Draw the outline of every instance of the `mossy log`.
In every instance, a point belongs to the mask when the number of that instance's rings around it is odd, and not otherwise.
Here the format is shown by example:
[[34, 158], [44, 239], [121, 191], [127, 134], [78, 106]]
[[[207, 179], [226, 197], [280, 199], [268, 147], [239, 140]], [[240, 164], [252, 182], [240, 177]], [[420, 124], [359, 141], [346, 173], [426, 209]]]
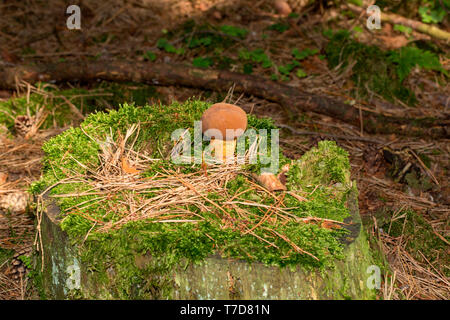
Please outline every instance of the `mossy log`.
[[[282, 299], [373, 299], [376, 293], [367, 286], [369, 276], [368, 267], [373, 264], [366, 237], [361, 227], [361, 221], [358, 208], [356, 188], [353, 188], [348, 198], [347, 204], [352, 216], [345, 220], [349, 234], [341, 240], [345, 245], [345, 259], [335, 261], [334, 267], [322, 271], [305, 269], [298, 265], [297, 269], [268, 266], [261, 263], [249, 263], [245, 261], [225, 259], [218, 255], [211, 255], [201, 263], [180, 265], [168, 274], [164, 281], [158, 281], [159, 274], [148, 274], [148, 283], [130, 283], [128, 287], [120, 290], [126, 290], [131, 299], [139, 297], [136, 293], [147, 285], [145, 298], [152, 299]], [[100, 274], [89, 268], [89, 263], [83, 261], [77, 245], [72, 243], [66, 233], [60, 228], [59, 209], [53, 200], [45, 196], [45, 209], [41, 224], [43, 248], [44, 248], [42, 285], [47, 297], [55, 299], [116, 299], [119, 295], [117, 285], [119, 281], [115, 265], [110, 265], [107, 270], [107, 279], [100, 279]], [[154, 257], [149, 253], [143, 255], [136, 252], [134, 264], [141, 269], [151, 262]], [[97, 255], [96, 259], [103, 259]]]

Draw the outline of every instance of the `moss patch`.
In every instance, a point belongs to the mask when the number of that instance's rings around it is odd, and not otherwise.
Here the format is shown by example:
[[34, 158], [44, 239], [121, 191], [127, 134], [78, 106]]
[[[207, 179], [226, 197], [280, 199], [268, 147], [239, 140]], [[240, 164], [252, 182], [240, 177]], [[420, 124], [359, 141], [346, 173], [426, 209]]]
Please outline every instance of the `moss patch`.
[[[450, 277], [450, 271], [444, 266], [448, 266], [450, 262], [450, 258], [448, 254], [448, 245], [434, 233], [432, 228], [429, 223], [425, 221], [421, 215], [412, 210], [408, 210], [401, 213], [402, 218], [396, 220], [391, 223], [386, 223], [382, 228], [392, 236], [397, 237], [403, 236], [404, 241], [406, 245], [405, 249], [417, 260], [424, 263], [427, 263], [419, 252], [420, 251], [428, 260], [431, 263], [445, 275]], [[450, 237], [446, 236], [446, 240], [449, 241]]]
[[405, 47], [396, 50], [384, 51], [375, 46], [369, 46], [358, 42], [352, 39], [348, 31], [343, 30], [332, 34], [328, 34], [330, 41], [327, 46], [326, 51], [328, 62], [331, 68], [334, 68], [340, 64], [343, 71], [351, 62], [355, 62], [352, 71], [352, 80], [354, 83], [353, 95], [359, 94], [363, 99], [371, 95], [370, 91], [382, 96], [393, 103], [396, 98], [412, 105], [416, 103], [417, 100], [413, 91], [403, 85], [403, 81], [409, 74], [413, 67], [418, 66], [425, 69], [438, 71], [448, 75], [440, 63], [437, 55], [429, 51], [423, 50], [416, 47]]
[[104, 110], [123, 103], [134, 103], [142, 106], [147, 104], [152, 99], [159, 97], [156, 91], [155, 87], [142, 84], [130, 83], [122, 83], [120, 84], [114, 83], [103, 82], [93, 88], [87, 89], [81, 88], [77, 88], [62, 90], [56, 90], [52, 87], [46, 86], [45, 82], [37, 85], [42, 87], [42, 94], [31, 93], [29, 98], [25, 97], [13, 98], [6, 101], [0, 101], [0, 123], [4, 124], [10, 131], [14, 126], [14, 119], [19, 115], [26, 115], [35, 116], [37, 111], [41, 109], [48, 114], [45, 121], [40, 128], [45, 129], [55, 127], [63, 127], [70, 124], [75, 120], [79, 120], [67, 102], [68, 101], [83, 114]]

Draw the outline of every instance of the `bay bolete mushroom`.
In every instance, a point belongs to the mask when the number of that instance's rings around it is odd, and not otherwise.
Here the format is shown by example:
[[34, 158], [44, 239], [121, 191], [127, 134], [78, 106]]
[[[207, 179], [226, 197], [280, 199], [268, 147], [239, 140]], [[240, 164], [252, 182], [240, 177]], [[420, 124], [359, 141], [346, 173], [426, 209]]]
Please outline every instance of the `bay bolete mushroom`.
[[218, 103], [213, 105], [204, 112], [201, 119], [202, 123], [202, 131], [204, 135], [211, 139], [210, 145], [214, 152], [214, 158], [220, 161], [225, 161], [233, 157], [236, 146], [236, 139], [244, 133], [247, 127], [247, 116], [244, 110], [238, 106], [226, 103]]

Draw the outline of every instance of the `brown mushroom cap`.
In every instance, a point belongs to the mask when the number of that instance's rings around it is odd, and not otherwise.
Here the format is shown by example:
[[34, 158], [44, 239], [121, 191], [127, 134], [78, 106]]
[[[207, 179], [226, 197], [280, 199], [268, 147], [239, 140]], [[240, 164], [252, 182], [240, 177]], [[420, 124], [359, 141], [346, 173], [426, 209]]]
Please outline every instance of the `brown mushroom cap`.
[[287, 1], [283, 0], [275, 0], [274, 6], [276, 10], [280, 15], [284, 16], [288, 16], [292, 11], [292, 10]]
[[[202, 121], [202, 132], [210, 138], [215, 138], [212, 133], [205, 132], [211, 129], [215, 129], [220, 131], [222, 135], [222, 140], [232, 140], [238, 137], [243, 134], [247, 127], [247, 116], [244, 110], [239, 107], [235, 105], [224, 103], [218, 103], [213, 105], [204, 112], [201, 119]], [[228, 129], [236, 130], [241, 129], [241, 133], [237, 132], [231, 136], [226, 136], [226, 130]]]

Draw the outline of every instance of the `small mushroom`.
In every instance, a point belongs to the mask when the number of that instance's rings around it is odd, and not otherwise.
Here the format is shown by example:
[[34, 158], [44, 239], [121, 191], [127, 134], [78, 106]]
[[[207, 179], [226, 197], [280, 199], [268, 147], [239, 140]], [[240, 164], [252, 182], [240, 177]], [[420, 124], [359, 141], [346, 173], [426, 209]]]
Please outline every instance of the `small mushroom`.
[[218, 103], [213, 105], [203, 113], [201, 120], [202, 122], [202, 130], [203, 134], [211, 139], [210, 145], [214, 152], [214, 158], [222, 162], [234, 157], [234, 153], [236, 146], [236, 139], [244, 133], [247, 127], [247, 116], [244, 110], [235, 105], [224, 103]]
[[282, 16], [288, 16], [292, 11], [292, 10], [288, 3], [284, 0], [275, 0], [274, 5], [275, 8], [279, 15], [280, 14]]

